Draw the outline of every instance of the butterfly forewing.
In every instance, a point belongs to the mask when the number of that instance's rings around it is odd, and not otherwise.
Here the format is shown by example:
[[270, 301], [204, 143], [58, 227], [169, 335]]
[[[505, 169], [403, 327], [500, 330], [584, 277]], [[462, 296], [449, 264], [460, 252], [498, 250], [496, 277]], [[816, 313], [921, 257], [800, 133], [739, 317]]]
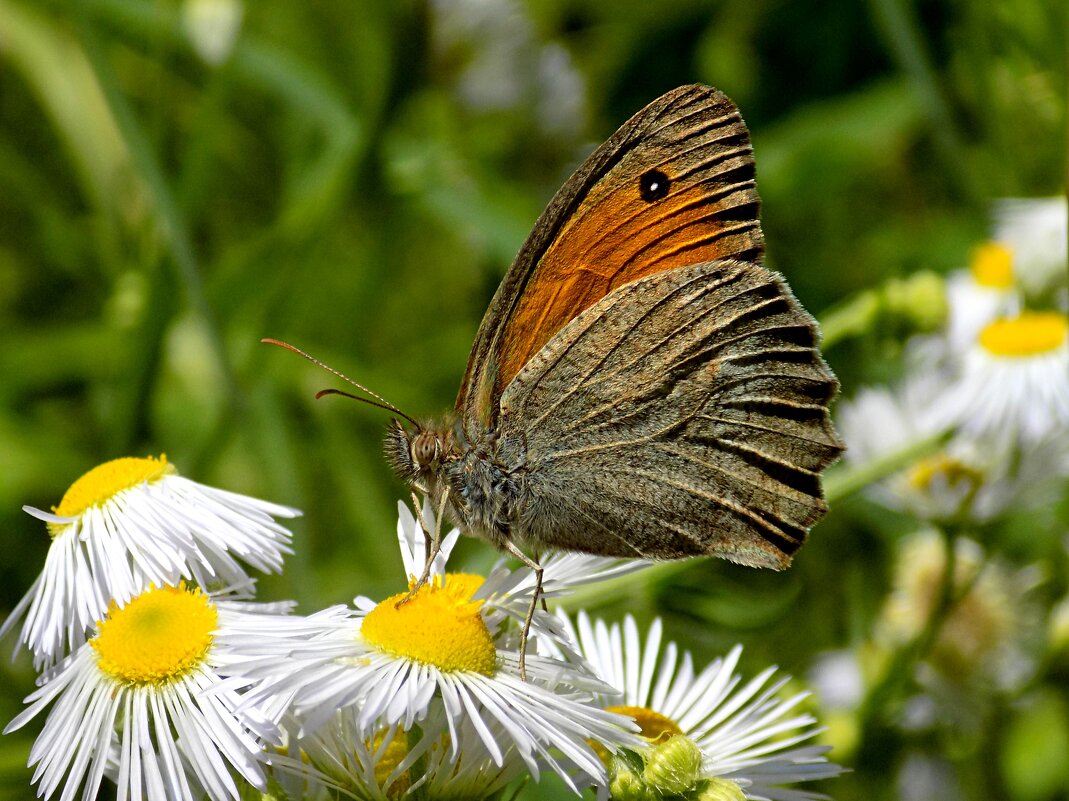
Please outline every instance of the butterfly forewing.
[[588, 158], [547, 207], [505, 278], [487, 312], [474, 345], [456, 406], [470, 432], [494, 427], [499, 400], [506, 386], [529, 360], [573, 318], [615, 290], [644, 276], [701, 262], [730, 257], [760, 262], [763, 244], [758, 218], [759, 200], [755, 187], [752, 152], [748, 132], [734, 104], [722, 93], [706, 86], [687, 86], [668, 93], [635, 115]]
[[838, 385], [816, 350], [816, 327], [777, 275], [757, 265], [722, 260], [661, 272], [632, 283], [581, 313], [523, 368], [501, 398], [500, 438], [524, 450], [529, 524], [524, 535], [535, 544], [610, 555], [661, 558], [714, 554], [753, 566], [785, 567], [810, 528], [825, 512], [818, 475], [841, 451], [826, 408]]

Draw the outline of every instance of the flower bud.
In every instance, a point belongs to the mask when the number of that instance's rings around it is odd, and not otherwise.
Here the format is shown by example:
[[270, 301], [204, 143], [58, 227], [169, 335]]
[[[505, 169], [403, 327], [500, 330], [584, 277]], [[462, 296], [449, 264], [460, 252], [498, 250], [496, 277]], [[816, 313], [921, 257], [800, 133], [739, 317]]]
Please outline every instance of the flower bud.
[[704, 781], [694, 797], [695, 801], [745, 801], [746, 797], [740, 785], [733, 781], [723, 778], [715, 777]]
[[689, 791], [694, 788], [701, 776], [702, 756], [700, 748], [690, 739], [680, 734], [672, 737], [662, 744], [651, 748], [647, 756], [643, 776], [647, 784], [661, 796], [678, 795]]
[[889, 281], [884, 289], [885, 307], [888, 313], [907, 322], [913, 330], [920, 332], [931, 332], [936, 330], [946, 321], [948, 310], [945, 285], [943, 278], [931, 271], [920, 271], [900, 280]]

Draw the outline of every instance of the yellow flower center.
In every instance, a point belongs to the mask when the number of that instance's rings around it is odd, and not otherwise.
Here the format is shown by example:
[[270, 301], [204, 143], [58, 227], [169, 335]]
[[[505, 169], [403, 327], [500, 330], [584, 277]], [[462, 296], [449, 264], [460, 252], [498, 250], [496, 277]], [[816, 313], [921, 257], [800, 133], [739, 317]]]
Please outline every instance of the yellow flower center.
[[[69, 487], [58, 506], [53, 507], [53, 513], [65, 517], [76, 517], [92, 507], [103, 504], [120, 492], [145, 482], [155, 481], [168, 474], [176, 472], [174, 467], [167, 462], [165, 454], [157, 458], [151, 457], [142, 458], [126, 457], [105, 462], [84, 474]], [[68, 524], [49, 523], [48, 528], [53, 537], [57, 536]]]
[[970, 268], [973, 278], [979, 285], [994, 289], [1012, 289], [1014, 279], [1012, 261], [1012, 252], [1007, 246], [993, 242], [988, 242], [976, 248], [973, 253]]
[[944, 453], [939, 453], [919, 461], [909, 470], [908, 479], [911, 485], [918, 490], [929, 490], [935, 477], [943, 477], [949, 486], [956, 486], [965, 481], [977, 485], [983, 484], [983, 474], [979, 471]]
[[444, 583], [438, 578], [422, 587], [405, 603], [400, 603], [408, 594], [400, 593], [383, 601], [365, 617], [361, 628], [363, 639], [382, 651], [400, 657], [435, 666], [445, 672], [469, 671], [491, 676], [496, 670], [496, 650], [489, 631], [480, 613], [482, 601], [471, 601], [471, 595], [482, 582], [482, 578], [468, 574], [447, 574]]
[[99, 669], [125, 685], [162, 685], [185, 676], [203, 662], [213, 641], [213, 633], [217, 626], [217, 611], [208, 598], [200, 589], [186, 589], [184, 582], [177, 587], [152, 588], [133, 599], [121, 609], [112, 601], [106, 619], [98, 624], [99, 632], [90, 642], [97, 654]]
[[640, 735], [654, 744], [662, 743], [674, 736], [682, 735], [683, 731], [675, 721], [649, 708], [632, 706], [609, 706], [607, 711], [627, 716], [633, 718], [640, 728]]
[[1027, 357], [1054, 351], [1064, 344], [1069, 330], [1069, 321], [1064, 314], [1056, 312], [1025, 312], [1017, 317], [998, 319], [989, 324], [980, 332], [979, 341], [982, 347], [993, 355], [1008, 357]]

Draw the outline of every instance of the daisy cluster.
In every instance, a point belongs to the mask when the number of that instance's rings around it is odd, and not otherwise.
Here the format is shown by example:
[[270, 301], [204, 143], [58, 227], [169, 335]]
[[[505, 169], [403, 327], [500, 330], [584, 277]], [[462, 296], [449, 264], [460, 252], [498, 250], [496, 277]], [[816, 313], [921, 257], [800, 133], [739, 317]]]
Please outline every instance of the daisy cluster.
[[[894, 541], [889, 590], [868, 640], [854, 650], [829, 655], [810, 677], [826, 701], [832, 726], [854, 727], [866, 703], [907, 685], [914, 694], [894, 711], [895, 724], [906, 733], [973, 737], [993, 698], [1028, 687], [1042, 666], [1043, 618], [1036, 589], [1049, 578], [1042, 563], [1028, 563], [1027, 548], [1002, 548], [1014, 526], [1025, 520], [1030, 541], [1042, 547], [1041, 530], [1069, 481], [1069, 272], [1066, 198], [1042, 200], [1008, 200], [995, 205], [990, 240], [976, 246], [968, 268], [949, 274], [945, 286], [946, 318], [940, 329], [908, 339], [903, 349], [902, 377], [897, 383], [864, 389], [839, 405], [838, 426], [847, 444], [846, 458], [858, 472], [883, 476], [866, 488], [874, 501], [901, 514], [894, 524], [907, 526]], [[1059, 535], [1056, 522], [1049, 524], [1050, 540]]]
[[1043, 200], [1007, 200], [996, 206], [991, 240], [976, 247], [969, 268], [950, 274], [946, 284], [947, 317], [941, 330], [908, 341], [904, 355], [905, 379], [895, 385], [864, 389], [839, 406], [838, 426], [847, 444], [847, 459], [860, 466], [908, 452], [924, 441], [941, 441], [941, 448], [870, 488], [874, 498], [886, 506], [929, 522], [988, 522], [1015, 508], [1035, 506], [1049, 499], [1069, 474], [1069, 290], [1066, 250], [1066, 198]]
[[[255, 793], [275, 799], [498, 799], [507, 786], [553, 773], [577, 795], [592, 789], [601, 799], [813, 799], [823, 797], [786, 785], [840, 774], [813, 739], [821, 730], [805, 705], [806, 692], [785, 693], [786, 680], [772, 667], [747, 680], [738, 671], [740, 648], [701, 668], [673, 642], [663, 644], [659, 620], [643, 638], [630, 616], [621, 625], [536, 608], [526, 660], [521, 657], [519, 634], [537, 588], [533, 571], [499, 564], [486, 576], [447, 570], [457, 531], [446, 534], [423, 585], [416, 581], [427, 563], [429, 539], [411, 511], [401, 505], [397, 532], [404, 571], [397, 595], [377, 600], [365, 597], [302, 617], [290, 603], [258, 603], [247, 567], [279, 572], [292, 535], [278, 520], [297, 516], [297, 510], [194, 483], [163, 458], [123, 458], [98, 466], [73, 484], [54, 511], [26, 510], [46, 523], [52, 543], [42, 574], [3, 625], [0, 636], [21, 623], [20, 643], [29, 648], [40, 673], [37, 688], [4, 733], [45, 717], [29, 758], [39, 797], [93, 799], [105, 780], [115, 783], [118, 799], [234, 799]], [[645, 564], [569, 554], [545, 560], [543, 593], [550, 602], [582, 585], [640, 570]], [[430, 508], [422, 516], [434, 530]]]

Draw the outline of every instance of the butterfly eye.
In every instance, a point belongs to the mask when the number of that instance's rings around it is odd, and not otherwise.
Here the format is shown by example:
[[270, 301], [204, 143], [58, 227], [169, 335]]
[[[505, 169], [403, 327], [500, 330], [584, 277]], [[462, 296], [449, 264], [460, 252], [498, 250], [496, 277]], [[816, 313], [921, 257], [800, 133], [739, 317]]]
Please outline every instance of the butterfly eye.
[[422, 431], [412, 440], [411, 451], [412, 458], [418, 467], [425, 467], [432, 465], [440, 457], [440, 444], [437, 436], [430, 432]]
[[640, 194], [643, 200], [650, 203], [660, 199], [666, 196], [670, 185], [670, 181], [667, 175], [659, 170], [654, 169], [646, 172], [641, 175], [639, 181]]

